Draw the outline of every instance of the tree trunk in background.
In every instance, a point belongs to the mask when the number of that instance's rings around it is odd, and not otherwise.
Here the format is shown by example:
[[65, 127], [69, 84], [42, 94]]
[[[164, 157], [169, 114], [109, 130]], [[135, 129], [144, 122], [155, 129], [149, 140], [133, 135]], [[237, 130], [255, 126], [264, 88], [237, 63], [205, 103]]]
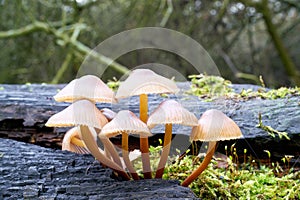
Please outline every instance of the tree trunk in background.
[[275, 26], [272, 21], [272, 16], [269, 9], [267, 0], [263, 0], [263, 1], [260, 5], [260, 9], [263, 16], [264, 21], [267, 28], [267, 30], [279, 55], [284, 67], [287, 74], [291, 79], [294, 83], [295, 85], [300, 86], [300, 73], [297, 69], [291, 58], [289, 54], [284, 46], [282, 41]]

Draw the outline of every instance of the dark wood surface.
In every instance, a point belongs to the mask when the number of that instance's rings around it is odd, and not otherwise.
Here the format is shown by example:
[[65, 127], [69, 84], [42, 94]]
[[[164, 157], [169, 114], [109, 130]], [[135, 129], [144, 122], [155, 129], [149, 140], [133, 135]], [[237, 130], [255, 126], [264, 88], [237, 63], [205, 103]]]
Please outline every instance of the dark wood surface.
[[[189, 83], [177, 83], [182, 90], [178, 95], [170, 95], [169, 98], [175, 99], [192, 112], [199, 118], [205, 110], [215, 108], [221, 110], [235, 121], [239, 126], [243, 133], [247, 148], [253, 148], [259, 152], [268, 149], [276, 148], [277, 153], [281, 149], [280, 156], [290, 153], [299, 155], [300, 143], [299, 145], [300, 125], [300, 100], [299, 96], [291, 96], [286, 98], [273, 100], [251, 99], [246, 101], [233, 99], [221, 99], [211, 102], [206, 102], [194, 96], [187, 95], [183, 92], [189, 87]], [[60, 111], [69, 105], [68, 103], [59, 103], [54, 101], [53, 97], [64, 85], [30, 84], [32, 85], [0, 85], [0, 137], [5, 138], [9, 138], [57, 148], [60, 147], [61, 140], [67, 128], [48, 128], [43, 126], [50, 116]], [[128, 109], [138, 114], [138, 97], [131, 97], [133, 98], [122, 99], [116, 104], [96, 104], [100, 108], [108, 107], [116, 111]], [[261, 113], [263, 123], [279, 131], [284, 131], [288, 133], [291, 140], [273, 138], [265, 131], [257, 127], [259, 113]], [[149, 111], [152, 112], [160, 102], [166, 98], [157, 95], [153, 95], [149, 97]], [[174, 126], [173, 130], [174, 134], [188, 136], [192, 128], [183, 126]], [[239, 91], [243, 88], [247, 89], [251, 88], [255, 90], [258, 86], [248, 85], [234, 85], [234, 90]], [[158, 126], [151, 131], [155, 134], [164, 133], [164, 126]], [[245, 147], [241, 146], [241, 151]], [[187, 143], [189, 139], [185, 139]], [[227, 144], [226, 142], [221, 144]]]
[[[33, 143], [48, 147], [60, 148], [60, 142], [67, 128], [48, 128], [44, 126], [49, 117], [65, 108], [69, 103], [56, 103], [52, 97], [65, 85], [47, 85], [33, 84], [31, 85], [0, 85], [0, 198], [9, 199], [36, 198], [40, 196], [46, 199], [60, 199], [73, 198], [75, 194], [77, 199], [96, 199], [107, 197], [107, 199], [122, 198], [121, 194], [124, 188], [126, 199], [135, 197], [147, 199], [162, 197], [193, 198], [193, 194], [188, 189], [180, 187], [177, 182], [151, 180], [127, 183], [118, 182], [110, 178], [111, 171], [102, 168], [97, 164], [93, 166], [93, 158], [89, 155], [78, 155], [14, 141], [7, 138]], [[279, 161], [287, 153], [295, 156], [290, 162], [294, 165], [299, 164], [300, 148], [300, 103], [299, 95], [282, 99], [271, 100], [253, 99], [246, 101], [227, 99], [218, 100], [213, 102], [205, 102], [193, 96], [182, 94], [168, 96], [176, 99], [199, 118], [206, 109], [216, 108], [221, 110], [234, 120], [242, 130], [244, 138], [236, 141], [219, 142], [218, 151], [224, 150], [224, 146], [236, 143], [236, 148], [242, 153], [245, 147], [256, 159], [267, 155], [263, 150], [271, 150], [272, 158], [276, 157]], [[128, 109], [138, 114], [138, 98], [124, 99], [113, 105], [105, 104], [98, 104], [99, 108], [109, 107], [116, 111]], [[273, 138], [266, 132], [257, 127], [259, 113], [262, 113], [263, 124], [271, 126], [279, 131], [286, 131], [292, 140]], [[189, 147], [188, 136], [191, 128], [176, 126], [173, 130], [175, 139], [171, 146], [176, 146], [176, 140], [179, 146], [183, 143]], [[158, 96], [151, 96], [149, 103], [150, 112], [165, 98]], [[150, 140], [153, 144], [164, 132], [162, 126], [153, 130], [155, 140]], [[257, 87], [246, 85], [234, 85], [236, 91], [242, 88]], [[131, 187], [137, 187], [145, 191], [129, 192]], [[139, 141], [135, 138], [130, 138], [131, 143], [136, 146]], [[188, 87], [187, 83], [183, 83], [178, 86], [184, 89]], [[91, 164], [90, 172], [86, 175], [86, 169]], [[113, 142], [117, 144], [121, 142], [116, 138]]]
[[135, 181], [120, 181], [113, 179], [111, 170], [100, 166], [99, 162], [95, 162], [94, 158], [90, 155], [82, 155], [74, 154], [69, 152], [51, 149], [12, 140], [0, 138], [0, 199], [8, 200], [25, 199], [36, 199], [59, 200], [72, 199], [76, 200], [125, 199], [159, 199], [163, 200], [172, 199], [196, 199], [190, 188], [181, 187], [178, 181], [156, 179]]

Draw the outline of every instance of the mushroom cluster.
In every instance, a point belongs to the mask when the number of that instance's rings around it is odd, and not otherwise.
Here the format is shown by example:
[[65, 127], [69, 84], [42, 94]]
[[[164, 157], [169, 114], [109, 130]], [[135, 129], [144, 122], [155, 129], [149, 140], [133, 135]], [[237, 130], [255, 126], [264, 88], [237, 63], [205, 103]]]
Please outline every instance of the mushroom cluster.
[[[78, 153], [91, 153], [101, 164], [110, 168], [121, 177], [125, 180], [137, 180], [141, 178], [137, 173], [132, 163], [131, 157], [128, 146], [128, 136], [134, 134], [140, 138], [140, 152], [142, 159], [143, 179], [152, 179], [152, 171], [150, 163], [149, 148], [148, 137], [152, 137], [151, 129], [160, 124], [165, 125], [165, 130], [163, 146], [160, 159], [155, 174], [155, 178], [162, 178], [163, 172], [169, 156], [172, 138], [172, 125], [177, 124], [194, 127], [190, 136], [191, 140], [209, 141], [209, 145], [207, 154], [201, 165], [181, 185], [188, 186], [193, 180], [199, 176], [209, 163], [214, 153], [217, 141], [238, 138], [242, 136], [241, 132], [238, 127], [233, 121], [220, 111], [216, 110], [209, 110], [203, 113], [199, 121], [193, 113], [184, 108], [181, 104], [174, 100], [168, 99], [160, 103], [152, 113], [148, 115], [148, 94], [176, 94], [179, 90], [175, 82], [157, 74], [149, 69], [135, 69], [120, 86], [116, 94], [98, 77], [91, 75], [86, 75], [72, 81], [53, 97], [57, 102], [66, 102], [73, 103], [60, 112], [50, 117], [45, 126], [54, 127], [72, 127], [65, 135], [63, 140], [62, 149]], [[129, 96], [139, 96], [139, 117], [129, 110], [122, 110], [117, 113], [107, 108], [100, 110], [97, 108], [96, 103], [117, 103], [118, 99], [131, 97]], [[122, 141], [121, 150], [115, 147], [109, 138], [120, 135]], [[102, 143], [103, 148], [97, 144]]]

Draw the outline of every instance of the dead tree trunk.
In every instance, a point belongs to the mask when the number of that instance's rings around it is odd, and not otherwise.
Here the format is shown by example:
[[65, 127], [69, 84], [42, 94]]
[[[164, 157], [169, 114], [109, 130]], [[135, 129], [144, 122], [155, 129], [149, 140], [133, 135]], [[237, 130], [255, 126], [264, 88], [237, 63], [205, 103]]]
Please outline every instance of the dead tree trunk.
[[[253, 149], [253, 154], [258, 156], [266, 155], [263, 150], [268, 149], [280, 159], [287, 154], [295, 155], [295, 158], [300, 155], [300, 113], [299, 96], [292, 96], [282, 99], [271, 100], [253, 99], [247, 101], [230, 99], [224, 99], [211, 102], [200, 101], [197, 97], [180, 94], [175, 96], [169, 96], [180, 102], [185, 107], [192, 112], [199, 118], [205, 110], [214, 108], [221, 110], [230, 117], [238, 124], [242, 131], [244, 136], [244, 140], [239, 140], [236, 147], [242, 152], [244, 148]], [[53, 100], [52, 96], [56, 94], [58, 89], [60, 89], [65, 85], [0, 85], [0, 137], [5, 138], [10, 138], [49, 147], [60, 148], [63, 135], [67, 129], [63, 128], [48, 128], [43, 126], [50, 116], [60, 111], [69, 105], [68, 103], [58, 103]], [[173, 148], [188, 148], [190, 144], [188, 138], [191, 128], [184, 126], [177, 126], [173, 128], [174, 134], [172, 144]], [[98, 108], [108, 107], [116, 111], [124, 109], [129, 109], [137, 114], [139, 109], [138, 100], [134, 98], [120, 100], [119, 104], [98, 104]], [[271, 137], [267, 132], [257, 127], [259, 114], [261, 112], [263, 124], [271, 127], [279, 131], [283, 131], [287, 132], [291, 140], [281, 139]], [[160, 96], [149, 96], [149, 110], [151, 113], [164, 98]], [[150, 144], [155, 145], [158, 138], [162, 137], [164, 130], [163, 126], [153, 129], [154, 137], [150, 138]], [[245, 85], [235, 85], [234, 90], [239, 91], [243, 88], [247, 89], [252, 88], [257, 89], [257, 86]], [[137, 138], [130, 138], [130, 142], [133, 148], [139, 145]], [[188, 89], [188, 83], [178, 83], [179, 87], [183, 89]], [[224, 145], [230, 143], [221, 142], [218, 151], [224, 151]], [[117, 145], [120, 142], [117, 137], [114, 141]]]

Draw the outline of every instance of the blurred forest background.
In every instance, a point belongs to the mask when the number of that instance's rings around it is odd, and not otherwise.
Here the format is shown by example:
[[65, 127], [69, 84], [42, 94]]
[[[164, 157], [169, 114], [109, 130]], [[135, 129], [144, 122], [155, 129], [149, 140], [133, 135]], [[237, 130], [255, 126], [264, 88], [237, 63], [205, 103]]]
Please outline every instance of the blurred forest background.
[[[107, 38], [122, 31], [139, 27], [152, 26], [169, 28], [188, 35], [200, 43], [209, 53], [217, 65], [223, 77], [230, 80], [234, 83], [246, 83], [259, 84], [259, 78], [261, 74], [268, 87], [291, 86], [300, 85], [300, 0], [294, 0], [152, 0], [35, 0], [0, 0], [0, 83], [24, 83], [28, 82], [43, 83], [65, 83], [75, 78], [77, 71], [88, 52]], [[146, 49], [134, 51], [118, 58], [116, 62], [129, 69], [138, 65], [151, 62], [162, 63], [173, 67], [185, 75], [198, 73], [193, 67], [183, 59], [170, 53], [157, 50]], [[114, 76], [119, 78], [126, 69], [120, 70], [111, 67], [103, 79], [110, 79]]]

